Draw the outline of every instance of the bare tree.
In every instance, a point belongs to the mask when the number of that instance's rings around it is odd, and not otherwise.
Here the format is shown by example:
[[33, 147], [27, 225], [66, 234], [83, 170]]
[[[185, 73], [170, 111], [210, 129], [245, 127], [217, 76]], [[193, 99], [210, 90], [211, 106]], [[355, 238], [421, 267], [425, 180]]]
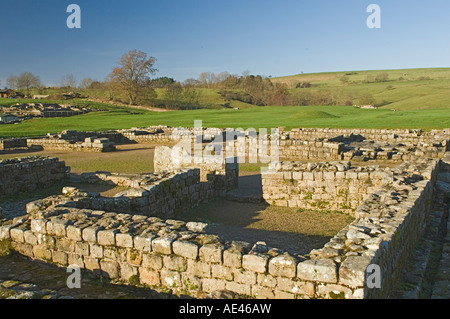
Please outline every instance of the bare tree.
[[82, 89], [86, 89], [90, 87], [94, 81], [93, 80], [92, 78], [88, 77], [87, 78], [83, 78], [81, 82], [80, 83], [79, 87]]
[[38, 77], [29, 72], [25, 72], [18, 76], [17, 83], [17, 85], [18, 89], [22, 89], [26, 90], [27, 95], [30, 96], [31, 90], [31, 88], [36, 87], [40, 87], [41, 83]]
[[75, 88], [76, 86], [76, 79], [74, 75], [72, 74], [68, 74], [64, 76], [61, 79], [60, 83], [61, 87], [68, 88]]
[[149, 75], [156, 73], [158, 70], [152, 67], [157, 60], [153, 57], [147, 58], [147, 54], [141, 51], [132, 50], [122, 56], [119, 61], [117, 67], [115, 67], [110, 75], [110, 79], [117, 84], [120, 89], [124, 92], [129, 100], [129, 104], [136, 104], [138, 97], [148, 91]]
[[18, 76], [17, 76], [12, 75], [7, 78], [7, 84], [8, 88], [14, 90], [18, 89]]

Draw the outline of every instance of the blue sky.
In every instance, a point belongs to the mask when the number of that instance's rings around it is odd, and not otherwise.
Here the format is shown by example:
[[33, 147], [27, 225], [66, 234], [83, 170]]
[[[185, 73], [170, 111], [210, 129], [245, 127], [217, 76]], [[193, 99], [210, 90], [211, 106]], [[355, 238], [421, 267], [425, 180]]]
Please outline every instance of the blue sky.
[[[196, 77], [203, 71], [239, 74], [248, 69], [252, 74], [277, 76], [316, 72], [433, 67], [450, 67], [450, 0], [368, 0], [315, 0], [226, 0], [130, 0], [126, 1], [84, 0], [2, 0], [0, 26], [0, 78], [3, 87], [9, 75], [29, 71], [37, 75], [48, 85], [57, 84], [63, 75], [72, 74], [79, 80], [87, 76], [102, 81], [115, 65], [121, 55], [133, 49], [141, 50], [158, 59], [154, 66], [160, 70], [155, 76], [168, 76], [180, 81]], [[382, 29], [370, 29], [366, 26], [367, 6], [373, 2], [381, 7]], [[68, 29], [66, 8], [71, 2], [81, 6], [81, 29]]]

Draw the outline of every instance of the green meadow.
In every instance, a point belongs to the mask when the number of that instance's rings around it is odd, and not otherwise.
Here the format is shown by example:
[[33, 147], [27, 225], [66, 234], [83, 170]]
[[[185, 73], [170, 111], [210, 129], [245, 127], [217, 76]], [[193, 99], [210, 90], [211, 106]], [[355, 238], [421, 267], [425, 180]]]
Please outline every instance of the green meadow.
[[[125, 107], [79, 99], [67, 101], [38, 101], [42, 103], [49, 102], [87, 106], [98, 111], [87, 114], [66, 118], [51, 118], [27, 120], [15, 125], [0, 125], [0, 137], [9, 137], [40, 136], [69, 129], [82, 131], [123, 129], [161, 125], [192, 127], [195, 120], [203, 120], [203, 126], [225, 128], [270, 128], [283, 126], [288, 129], [298, 127], [313, 128], [326, 128], [420, 129], [427, 130], [450, 128], [450, 67], [430, 69], [383, 70], [304, 74], [275, 78], [271, 81], [287, 83], [291, 94], [325, 91], [337, 96], [355, 96], [363, 94], [370, 94], [380, 106], [376, 109], [361, 109], [351, 106], [255, 106], [238, 101], [232, 101], [231, 106], [236, 109], [223, 107], [225, 101], [219, 93], [219, 89], [200, 88], [200, 102], [203, 109], [161, 112]], [[0, 99], [0, 106], [7, 106], [24, 102], [38, 102], [34, 100], [22, 100]], [[304, 88], [296, 88], [296, 83], [309, 82], [312, 87]], [[372, 81], [381, 73], [388, 74], [382, 82]], [[102, 92], [96, 92], [93, 97], [99, 97]], [[89, 91], [80, 93], [92, 96]]]
[[450, 114], [449, 109], [406, 110], [398, 111], [383, 109], [360, 109], [350, 106], [289, 106], [277, 107], [269, 106], [236, 110], [232, 109], [216, 110], [206, 109], [183, 111], [160, 112], [144, 111], [130, 112], [126, 110], [116, 110], [102, 111], [66, 118], [50, 118], [26, 120], [19, 124], [7, 125], [0, 125], [0, 136], [5, 137], [43, 136], [49, 133], [54, 133], [69, 129], [82, 131], [124, 129], [135, 127], [145, 127], [153, 125], [162, 125], [192, 127], [195, 120], [203, 120], [203, 126], [225, 128], [240, 128], [244, 129], [253, 128], [270, 128], [283, 126], [288, 129], [297, 127], [338, 128], [364, 128], [393, 129], [397, 128], [410, 129], [441, 129], [450, 127]]

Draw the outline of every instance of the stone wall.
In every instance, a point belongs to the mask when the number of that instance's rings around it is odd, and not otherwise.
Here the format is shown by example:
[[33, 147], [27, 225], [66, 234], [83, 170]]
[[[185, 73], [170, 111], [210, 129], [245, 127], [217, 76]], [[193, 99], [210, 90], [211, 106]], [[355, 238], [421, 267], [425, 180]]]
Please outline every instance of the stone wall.
[[74, 189], [70, 194], [72, 203], [75, 207], [88, 209], [112, 211], [122, 213], [142, 214], [148, 216], [153, 216], [165, 218], [171, 218], [177, 213], [197, 206], [201, 203], [206, 202], [210, 199], [218, 196], [218, 190], [215, 189], [213, 181], [200, 182], [200, 169], [187, 169], [178, 171], [166, 172], [161, 172], [154, 174], [131, 175], [108, 173], [86, 173], [82, 174], [82, 181], [86, 183], [100, 184], [104, 183], [112, 185], [129, 187], [131, 189], [120, 192], [113, 197], [102, 197], [96, 194], [80, 192]]
[[27, 146], [27, 139], [25, 138], [12, 138], [10, 139], [0, 139], [0, 150], [4, 150], [20, 148], [26, 148]]
[[46, 150], [69, 151], [75, 151], [98, 152], [108, 152], [116, 150], [114, 143], [107, 138], [101, 138], [87, 137], [84, 142], [77, 142], [61, 139], [53, 138], [49, 138], [27, 139], [27, 145], [32, 148], [38, 147]]
[[65, 162], [60, 161], [56, 158], [35, 156], [23, 158], [0, 160], [0, 198], [7, 198], [22, 193], [30, 192], [60, 183], [67, 178], [70, 170], [70, 168], [65, 166]]
[[164, 171], [169, 172], [182, 168], [190, 168], [195, 167], [200, 169], [200, 181], [212, 181], [214, 184], [216, 189], [220, 189], [224, 191], [222, 196], [226, 196], [224, 192], [235, 188], [238, 186], [239, 166], [237, 158], [228, 158], [221, 156], [194, 156], [187, 150], [175, 147], [171, 148], [166, 146], [161, 146], [155, 148], [154, 163], [154, 172], [160, 172]]
[[[227, 242], [212, 234], [203, 233], [207, 228], [206, 224], [163, 219], [154, 217], [105, 211], [74, 205], [70, 189], [65, 189], [63, 195], [27, 204], [28, 215], [1, 224], [0, 231], [0, 240], [10, 240], [14, 249], [27, 256], [64, 266], [74, 264], [106, 277], [136, 285], [143, 284], [156, 289], [163, 289], [200, 296], [205, 293], [226, 289], [246, 297], [265, 298], [383, 298], [389, 294], [390, 287], [394, 284], [407, 258], [423, 230], [430, 207], [435, 179], [439, 169], [439, 160], [424, 160], [403, 164], [397, 169], [392, 170], [392, 179], [370, 195], [356, 210], [355, 221], [343, 229], [320, 249], [314, 250], [306, 257], [292, 256], [280, 249], [268, 247], [263, 243]], [[370, 288], [369, 269], [380, 269], [381, 286]]]
[[263, 198], [270, 204], [276, 206], [297, 207], [307, 209], [326, 210], [338, 210], [348, 212], [353, 212], [368, 194], [372, 193], [378, 188], [392, 179], [387, 169], [381, 169], [376, 166], [352, 167], [350, 162], [334, 162], [318, 163], [296, 162], [281, 162], [277, 169], [262, 174]]

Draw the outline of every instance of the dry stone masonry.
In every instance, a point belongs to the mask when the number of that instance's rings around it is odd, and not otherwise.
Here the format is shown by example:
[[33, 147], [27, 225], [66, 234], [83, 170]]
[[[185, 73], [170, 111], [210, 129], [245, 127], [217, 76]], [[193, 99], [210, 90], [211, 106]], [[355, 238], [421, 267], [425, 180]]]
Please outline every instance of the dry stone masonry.
[[29, 192], [62, 183], [69, 176], [70, 168], [65, 166], [65, 162], [61, 161], [57, 158], [35, 156], [31, 157], [0, 160], [0, 198], [7, 198], [17, 194]]
[[[28, 203], [26, 216], [0, 222], [0, 241], [8, 241], [14, 249], [24, 255], [65, 267], [74, 264], [115, 281], [189, 294], [195, 297], [226, 290], [244, 297], [265, 298], [387, 298], [398, 281], [402, 270], [424, 231], [429, 217], [436, 186], [448, 194], [448, 184], [439, 173], [449, 168], [443, 157], [448, 153], [449, 131], [384, 130], [295, 129], [288, 132], [281, 129], [280, 153], [287, 158], [270, 166], [272, 170], [262, 175], [264, 198], [269, 204], [319, 210], [345, 210], [355, 217], [354, 221], [342, 229], [323, 246], [303, 256], [290, 254], [281, 248], [268, 247], [263, 241], [254, 242], [226, 241], [208, 231], [208, 224], [174, 220], [175, 214], [218, 196], [225, 197], [228, 191], [236, 187], [239, 168], [236, 159], [229, 164], [223, 156], [221, 161], [175, 162], [171, 148], [158, 148], [155, 153], [155, 174], [127, 175], [102, 172], [83, 174], [83, 181], [89, 183], [105, 183], [130, 188], [112, 197], [103, 197], [98, 194], [82, 192], [74, 188], [63, 188], [63, 194]], [[191, 137], [192, 129], [187, 130], [159, 127], [119, 133], [130, 141], [159, 139], [174, 142], [174, 135]], [[201, 141], [213, 141], [226, 130], [215, 129], [202, 134]], [[193, 159], [189, 151], [181, 151], [178, 158]], [[378, 271], [378, 281], [374, 284], [370, 271]], [[237, 154], [225, 154], [234, 158]]]

